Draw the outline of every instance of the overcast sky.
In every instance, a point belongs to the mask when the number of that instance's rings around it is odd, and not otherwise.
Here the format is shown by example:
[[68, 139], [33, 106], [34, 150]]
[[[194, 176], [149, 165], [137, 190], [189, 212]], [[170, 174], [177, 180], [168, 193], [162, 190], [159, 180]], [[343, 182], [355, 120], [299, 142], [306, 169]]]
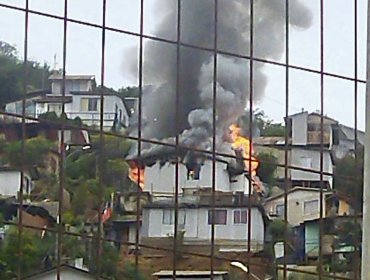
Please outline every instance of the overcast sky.
[[[324, 32], [325, 42], [324, 65], [325, 71], [354, 78], [354, 1], [346, 0], [325, 0], [325, 9]], [[70, 23], [68, 27], [67, 56], [67, 74], [95, 74], [98, 82], [100, 82], [101, 43], [101, 29]], [[50, 65], [54, 65], [54, 54], [56, 54], [58, 67], [62, 66], [63, 21], [30, 14], [29, 26], [29, 58], [42, 62], [46, 61]], [[303, 30], [291, 29], [290, 38], [290, 64], [320, 70], [320, 43], [319, 0], [304, 0], [313, 15], [313, 23], [309, 29]], [[106, 70], [105, 85], [116, 89], [123, 86], [137, 85], [137, 80], [128, 77], [125, 62], [125, 50], [138, 46], [138, 37], [107, 31], [106, 37]], [[326, 77], [324, 91], [324, 113], [349, 126], [354, 126], [354, 82]], [[320, 75], [295, 70], [290, 70], [290, 89], [289, 113], [293, 114], [302, 110], [315, 111], [320, 109]], [[265, 71], [268, 77], [268, 84], [263, 101], [255, 105], [277, 122], [282, 122], [285, 112], [285, 68], [266, 64]], [[107, 26], [135, 32], [139, 32], [140, 0], [107, 0]], [[24, 27], [24, 16], [22, 12], [0, 7], [0, 39], [16, 46], [21, 54], [23, 53]], [[71, 18], [98, 24], [102, 22], [102, 0], [71, 0], [69, 4], [68, 14]], [[358, 0], [358, 74], [360, 79], [365, 79], [366, 41], [366, 0]], [[30, 9], [62, 16], [64, 0], [30, 0]], [[145, 21], [144, 32], [151, 35], [156, 25], [161, 19], [156, 16], [156, 2], [169, 0], [145, 0]], [[365, 84], [358, 84], [359, 108], [359, 128], [363, 130], [365, 122]], [[3, 3], [24, 7], [24, 0], [0, 0]], [[286, 60], [282, 55], [281, 61]]]

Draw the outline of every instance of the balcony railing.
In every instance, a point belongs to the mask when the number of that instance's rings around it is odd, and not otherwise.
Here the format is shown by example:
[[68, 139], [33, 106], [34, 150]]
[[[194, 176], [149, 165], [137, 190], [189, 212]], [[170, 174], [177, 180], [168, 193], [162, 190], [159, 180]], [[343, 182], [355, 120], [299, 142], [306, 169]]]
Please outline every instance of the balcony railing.
[[[101, 113], [99, 112], [66, 112], [67, 117], [71, 119], [78, 117], [83, 121], [100, 121], [100, 117]], [[103, 115], [103, 120], [106, 121], [114, 121], [116, 117], [116, 113], [112, 112], [113, 113], [108, 113], [104, 112]]]

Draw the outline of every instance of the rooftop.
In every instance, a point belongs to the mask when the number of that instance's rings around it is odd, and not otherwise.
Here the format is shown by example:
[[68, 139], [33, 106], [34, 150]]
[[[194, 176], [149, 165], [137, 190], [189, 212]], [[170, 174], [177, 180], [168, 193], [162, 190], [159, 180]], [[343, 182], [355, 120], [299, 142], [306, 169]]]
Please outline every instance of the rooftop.
[[[95, 78], [95, 76], [93, 75], [65, 75], [65, 79], [68, 80], [94, 80]], [[63, 75], [59, 74], [52, 74], [49, 78], [49, 80], [61, 80], [63, 79]]]

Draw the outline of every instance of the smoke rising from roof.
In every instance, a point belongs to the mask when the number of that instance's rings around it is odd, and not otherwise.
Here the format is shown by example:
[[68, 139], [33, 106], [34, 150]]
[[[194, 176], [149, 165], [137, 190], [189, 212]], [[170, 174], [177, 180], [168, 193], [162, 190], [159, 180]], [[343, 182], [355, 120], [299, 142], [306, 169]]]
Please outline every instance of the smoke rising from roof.
[[[180, 135], [180, 141], [187, 146], [195, 146], [199, 148], [207, 148], [211, 147], [213, 111], [213, 75], [214, 69], [212, 52], [181, 46], [180, 51], [180, 66], [176, 62], [176, 45], [149, 40], [145, 42], [143, 72], [144, 85], [152, 85], [143, 92], [143, 118], [142, 137], [149, 139], [165, 139]], [[216, 100], [216, 110], [217, 144], [219, 151], [224, 143], [223, 137], [230, 124], [235, 122], [244, 112], [249, 100], [249, 60], [225, 55], [218, 55], [217, 59]], [[285, 0], [254, 0], [254, 56], [259, 58], [278, 59], [284, 51], [285, 17]], [[217, 46], [220, 51], [248, 56], [250, 51], [250, 0], [219, 0]], [[181, 42], [205, 48], [213, 48], [214, 36], [214, 0], [182, 0], [181, 5]], [[159, 0], [156, 11], [162, 19], [155, 32], [155, 36], [167, 38], [176, 38], [177, 14], [177, 0], [169, 1]], [[306, 28], [310, 26], [312, 19], [309, 11], [300, 0], [290, 1], [290, 15], [289, 22], [293, 27]], [[267, 80], [263, 70], [263, 63], [254, 62], [253, 97], [255, 103], [262, 99]], [[137, 49], [126, 55], [129, 60], [131, 74], [136, 78], [138, 72]], [[176, 87], [177, 71], [179, 71], [179, 97], [178, 128], [176, 131]]]

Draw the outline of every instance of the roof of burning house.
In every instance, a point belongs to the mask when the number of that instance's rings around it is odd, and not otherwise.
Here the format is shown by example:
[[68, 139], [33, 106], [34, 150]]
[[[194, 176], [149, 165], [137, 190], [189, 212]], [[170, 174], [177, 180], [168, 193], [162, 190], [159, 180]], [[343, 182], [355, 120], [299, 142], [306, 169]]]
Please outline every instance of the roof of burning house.
[[[207, 160], [213, 160], [213, 156], [207, 152], [202, 153], [200, 152], [193, 152], [186, 148], [181, 147], [177, 149], [174, 147], [169, 146], [163, 147], [163, 146], [151, 152], [143, 152], [140, 157], [134, 156], [128, 157], [127, 160], [135, 161], [144, 166], [152, 166], [158, 162], [163, 165], [166, 163], [171, 163], [175, 164], [177, 162], [183, 163], [185, 164], [193, 162], [197, 162], [199, 164], [203, 164]], [[229, 162], [225, 156], [219, 156], [215, 155], [215, 161], [224, 163], [228, 165]], [[236, 156], [230, 155], [229, 159]]]

